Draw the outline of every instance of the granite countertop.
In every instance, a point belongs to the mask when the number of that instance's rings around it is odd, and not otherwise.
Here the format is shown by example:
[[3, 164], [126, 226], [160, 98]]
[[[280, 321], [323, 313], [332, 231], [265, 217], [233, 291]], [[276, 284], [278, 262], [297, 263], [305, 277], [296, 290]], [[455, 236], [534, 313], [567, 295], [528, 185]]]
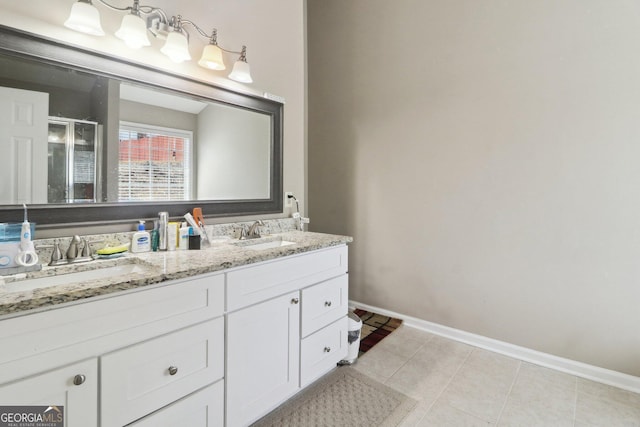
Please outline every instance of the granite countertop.
[[[198, 250], [189, 250], [132, 254], [128, 253], [122, 258], [107, 260], [96, 260], [88, 262], [54, 267], [45, 266], [42, 270], [26, 274], [26, 278], [35, 278], [57, 276], [75, 272], [98, 270], [102, 268], [127, 265], [139, 268], [125, 268], [121, 274], [111, 277], [87, 280], [83, 282], [77, 281], [31, 290], [19, 290], [19, 279], [24, 278], [25, 274], [0, 278], [0, 320], [22, 314], [27, 311], [52, 309], [59, 304], [74, 302], [122, 291], [130, 290], [171, 280], [219, 271], [338, 245], [352, 242], [352, 237], [318, 233], [295, 231], [288, 231], [245, 241], [233, 239], [213, 238], [211, 246]], [[249, 249], [251, 245], [280, 239], [295, 243], [285, 246], [257, 250]]]

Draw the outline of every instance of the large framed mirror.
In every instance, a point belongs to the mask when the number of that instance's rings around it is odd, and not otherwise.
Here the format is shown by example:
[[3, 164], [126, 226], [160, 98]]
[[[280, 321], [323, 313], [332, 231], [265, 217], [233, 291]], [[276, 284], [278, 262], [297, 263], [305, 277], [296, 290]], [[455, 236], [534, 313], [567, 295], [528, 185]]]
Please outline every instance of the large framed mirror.
[[0, 222], [20, 221], [22, 217], [22, 203], [29, 205], [29, 218], [43, 228], [128, 222], [156, 217], [159, 211], [168, 211], [170, 216], [180, 216], [199, 205], [207, 216], [236, 216], [282, 212], [282, 141], [283, 105], [273, 100], [232, 91], [206, 83], [67, 45], [0, 25], [0, 140], [4, 148], [0, 163]]

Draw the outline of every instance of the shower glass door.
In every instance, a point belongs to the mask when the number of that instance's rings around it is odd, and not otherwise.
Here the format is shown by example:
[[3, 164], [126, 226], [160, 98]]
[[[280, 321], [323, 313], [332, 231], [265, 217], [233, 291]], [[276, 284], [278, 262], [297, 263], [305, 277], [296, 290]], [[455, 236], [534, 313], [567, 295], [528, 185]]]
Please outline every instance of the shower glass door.
[[96, 202], [96, 190], [97, 176], [96, 172], [98, 147], [98, 124], [94, 122], [50, 117], [49, 122], [48, 155], [48, 203], [73, 203]]

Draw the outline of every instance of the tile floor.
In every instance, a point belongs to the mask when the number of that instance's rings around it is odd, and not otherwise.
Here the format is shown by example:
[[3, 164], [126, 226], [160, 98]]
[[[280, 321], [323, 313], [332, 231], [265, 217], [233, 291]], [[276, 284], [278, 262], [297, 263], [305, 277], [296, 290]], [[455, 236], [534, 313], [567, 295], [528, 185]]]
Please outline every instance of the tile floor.
[[640, 426], [640, 395], [532, 364], [434, 335], [406, 326], [402, 326], [361, 357], [355, 365], [356, 369], [417, 400], [418, 404], [402, 423], [400, 427], [455, 426], [573, 426], [577, 427], [596, 426]]

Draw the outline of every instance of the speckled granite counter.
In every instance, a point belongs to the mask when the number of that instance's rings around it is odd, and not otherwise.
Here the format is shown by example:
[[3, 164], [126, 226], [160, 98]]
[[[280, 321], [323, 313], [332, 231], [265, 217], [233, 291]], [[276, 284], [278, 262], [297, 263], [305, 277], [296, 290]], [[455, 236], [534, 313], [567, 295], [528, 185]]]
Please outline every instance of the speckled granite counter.
[[[229, 239], [214, 239], [210, 247], [199, 250], [195, 250], [130, 254], [122, 258], [111, 260], [97, 260], [86, 263], [56, 267], [45, 267], [40, 271], [27, 274], [27, 278], [34, 278], [52, 276], [81, 271], [86, 271], [126, 264], [135, 264], [141, 267], [128, 274], [82, 282], [77, 281], [39, 289], [7, 291], [12, 278], [8, 277], [0, 281], [0, 320], [22, 314], [26, 311], [51, 309], [58, 305], [142, 287], [167, 281], [213, 272], [348, 243], [352, 241], [352, 237], [299, 231], [288, 231], [267, 236], [251, 241], [240, 241]], [[256, 250], [252, 249], [246, 245], [278, 239], [295, 243], [286, 246]], [[14, 281], [12, 285], [17, 286], [18, 281]]]

